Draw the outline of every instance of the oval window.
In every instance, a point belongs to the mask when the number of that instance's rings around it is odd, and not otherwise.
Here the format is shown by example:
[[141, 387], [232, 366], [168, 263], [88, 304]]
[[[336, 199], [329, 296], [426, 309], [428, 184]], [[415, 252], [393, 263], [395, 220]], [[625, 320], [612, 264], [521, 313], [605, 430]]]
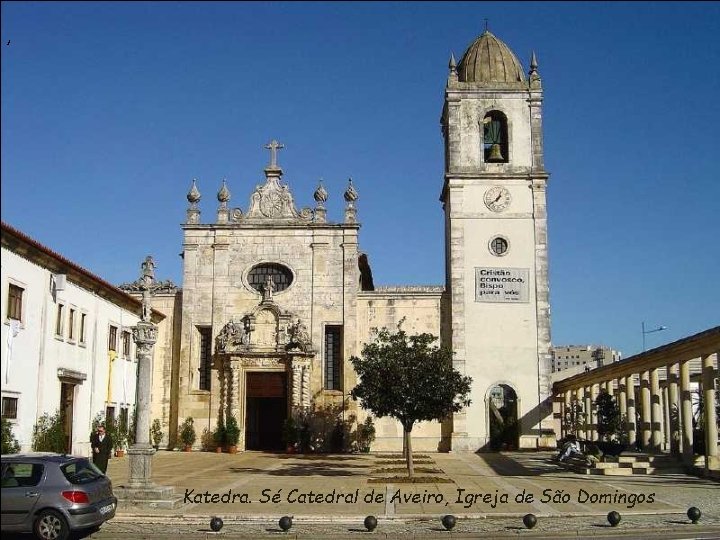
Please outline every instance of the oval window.
[[268, 277], [272, 279], [274, 286], [274, 292], [279, 292], [288, 288], [291, 284], [293, 280], [293, 275], [289, 268], [276, 263], [264, 263], [256, 266], [251, 269], [247, 277], [249, 285], [254, 289], [261, 293], [263, 292], [265, 283], [267, 282]]

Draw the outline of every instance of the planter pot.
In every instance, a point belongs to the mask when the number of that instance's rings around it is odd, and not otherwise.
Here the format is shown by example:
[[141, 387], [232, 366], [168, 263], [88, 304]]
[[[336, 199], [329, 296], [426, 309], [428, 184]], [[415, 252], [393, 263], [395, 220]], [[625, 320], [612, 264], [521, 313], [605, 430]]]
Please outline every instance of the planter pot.
[[294, 454], [295, 452], [295, 447], [293, 446], [287, 446], [286, 451], [287, 454]]
[[237, 452], [237, 446], [235, 445], [229, 445], [227, 448], [228, 453], [232, 454], [236, 454]]
[[116, 450], [115, 453], [115, 457], [124, 457], [125, 451], [123, 450]]
[[221, 446], [217, 446], [215, 450], [216, 453], [222, 453], [223, 451], [223, 450]]
[[190, 445], [185, 445], [182, 451], [189, 452], [192, 450], [192, 446]]

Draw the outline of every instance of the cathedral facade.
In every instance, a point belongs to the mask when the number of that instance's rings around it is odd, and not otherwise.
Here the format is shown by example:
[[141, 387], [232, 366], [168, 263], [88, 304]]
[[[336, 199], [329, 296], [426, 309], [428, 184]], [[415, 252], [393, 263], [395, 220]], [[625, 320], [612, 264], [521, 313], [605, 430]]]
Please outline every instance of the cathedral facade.
[[[458, 63], [451, 57], [441, 120], [445, 149], [445, 175], [437, 182], [445, 215], [446, 284], [435, 287], [375, 287], [367, 257], [357, 249], [360, 224], [356, 206], [358, 193], [350, 180], [344, 195], [345, 209], [343, 222], [329, 222], [325, 207], [328, 194], [320, 184], [314, 194], [315, 208], [297, 208], [280, 162], [281, 143], [269, 142], [270, 161], [244, 209], [230, 207], [230, 190], [224, 183], [217, 195], [218, 209], [208, 220], [199, 210], [200, 192], [195, 182], [190, 189], [182, 249], [183, 273], [181, 289], [166, 284], [153, 298], [153, 308], [164, 314], [154, 358], [152, 417], [162, 419], [172, 443], [184, 418], [193, 417], [197, 428], [213, 430], [219, 417], [235, 416], [241, 428], [241, 449], [280, 449], [284, 421], [294, 413], [332, 405], [363, 420], [365, 415], [348, 396], [357, 381], [349, 359], [373, 338], [373, 328], [395, 329], [402, 319], [404, 331], [433, 333], [454, 351], [454, 367], [473, 379], [470, 407], [441, 422], [422, 423], [413, 430], [413, 447], [425, 451], [474, 451], [491, 448], [536, 448], [554, 445], [550, 401], [550, 337], [545, 186], [549, 177], [543, 166], [542, 121], [542, 86], [534, 53], [527, 73], [507, 45], [487, 31], [473, 42]], [[391, 419], [377, 419], [374, 450], [402, 449], [402, 427]]]

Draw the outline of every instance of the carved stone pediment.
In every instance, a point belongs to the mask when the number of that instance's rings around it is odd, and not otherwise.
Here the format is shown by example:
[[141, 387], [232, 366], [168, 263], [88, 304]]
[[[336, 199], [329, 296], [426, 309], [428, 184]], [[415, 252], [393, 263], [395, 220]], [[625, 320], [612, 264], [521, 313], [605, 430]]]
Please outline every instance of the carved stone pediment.
[[282, 310], [270, 299], [264, 299], [251, 313], [244, 315], [237, 323], [233, 318], [222, 328], [216, 339], [216, 352], [220, 354], [227, 354], [248, 352], [261, 353], [314, 353], [309, 334], [306, 327], [301, 320]]

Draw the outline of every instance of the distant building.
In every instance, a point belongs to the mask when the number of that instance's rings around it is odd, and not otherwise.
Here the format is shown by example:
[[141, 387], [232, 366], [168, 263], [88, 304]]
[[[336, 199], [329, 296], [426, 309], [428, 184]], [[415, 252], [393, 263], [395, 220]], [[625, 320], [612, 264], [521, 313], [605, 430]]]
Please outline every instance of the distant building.
[[567, 345], [565, 346], [555, 346], [551, 348], [552, 368], [553, 373], [570, 369], [577, 368], [578, 366], [587, 367], [588, 370], [621, 360], [622, 353], [602, 345]]

